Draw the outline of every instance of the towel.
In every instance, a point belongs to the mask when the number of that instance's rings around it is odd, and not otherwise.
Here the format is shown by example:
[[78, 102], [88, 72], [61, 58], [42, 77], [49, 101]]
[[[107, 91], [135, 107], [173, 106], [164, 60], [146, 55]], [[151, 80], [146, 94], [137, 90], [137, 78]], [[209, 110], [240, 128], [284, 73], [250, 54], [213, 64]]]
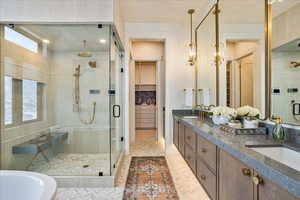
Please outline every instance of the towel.
[[193, 88], [188, 88], [186, 89], [185, 90], [185, 107], [189, 107], [189, 108], [193, 106]]
[[202, 91], [202, 101], [205, 106], [209, 106], [211, 104], [210, 99], [210, 89], [208, 88], [203, 88]]

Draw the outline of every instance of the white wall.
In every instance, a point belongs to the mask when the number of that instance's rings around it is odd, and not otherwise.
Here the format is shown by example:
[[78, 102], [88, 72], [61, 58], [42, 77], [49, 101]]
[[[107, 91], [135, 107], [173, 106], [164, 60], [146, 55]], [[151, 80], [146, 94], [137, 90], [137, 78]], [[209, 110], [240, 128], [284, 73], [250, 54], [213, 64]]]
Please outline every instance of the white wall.
[[272, 42], [273, 48], [276, 48], [286, 43], [300, 38], [300, 28], [299, 24], [300, 14], [300, 3], [299, 3], [295, 6], [294, 6], [285, 12], [278, 16], [273, 19], [272, 29]]
[[[194, 83], [193, 77], [194, 68], [188, 65], [187, 61], [188, 47], [188, 26], [176, 24], [163, 24], [141, 23], [125, 23], [125, 39], [126, 55], [125, 59], [127, 88], [129, 88], [129, 54], [131, 47], [130, 41], [133, 39], [157, 39], [165, 41], [165, 52], [166, 88], [165, 95], [166, 93], [166, 147], [168, 148], [172, 143], [172, 109], [177, 109], [184, 108], [184, 94], [183, 89], [193, 87]], [[126, 141], [129, 141], [130, 135], [129, 126], [125, 133]], [[126, 113], [129, 113], [129, 105], [127, 101]], [[127, 114], [127, 119], [126, 124], [129, 125], [129, 114]], [[129, 142], [126, 145], [126, 151], [129, 152]], [[128, 90], [125, 94], [129, 94]], [[127, 95], [127, 100], [130, 98]]]

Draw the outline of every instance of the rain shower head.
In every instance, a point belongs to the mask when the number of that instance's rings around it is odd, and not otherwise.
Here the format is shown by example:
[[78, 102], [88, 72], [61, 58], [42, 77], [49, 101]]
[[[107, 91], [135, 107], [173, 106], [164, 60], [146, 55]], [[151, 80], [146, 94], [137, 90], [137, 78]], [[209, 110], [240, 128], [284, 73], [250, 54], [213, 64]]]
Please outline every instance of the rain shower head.
[[81, 57], [92, 57], [92, 53], [91, 53], [87, 51], [86, 52], [87, 42], [86, 40], [83, 40], [83, 51], [78, 53], [78, 56]]

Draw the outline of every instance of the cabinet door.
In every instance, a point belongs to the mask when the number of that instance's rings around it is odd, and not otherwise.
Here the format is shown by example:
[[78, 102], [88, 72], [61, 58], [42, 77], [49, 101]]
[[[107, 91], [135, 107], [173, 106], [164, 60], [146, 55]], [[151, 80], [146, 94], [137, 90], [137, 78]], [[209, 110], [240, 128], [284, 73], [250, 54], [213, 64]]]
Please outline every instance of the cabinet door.
[[154, 62], [146, 62], [144, 63], [143, 63], [141, 68], [140, 71], [141, 77], [140, 81], [141, 80], [140, 84], [149, 84], [153, 85], [156, 84], [156, 63]]
[[226, 152], [220, 149], [219, 177], [219, 200], [253, 200], [254, 194], [253, 186], [251, 177], [252, 173], [252, 170], [238, 160], [234, 158]]
[[179, 135], [178, 133], [179, 129], [178, 131], [179, 127], [179, 121], [174, 119], [173, 128], [173, 134], [174, 132], [173, 137], [173, 141], [174, 145], [178, 148]]
[[178, 131], [179, 137], [179, 151], [182, 155], [184, 158], [184, 153], [185, 137], [185, 126], [181, 123], [179, 123], [179, 133]]
[[288, 192], [272, 182], [270, 180], [263, 177], [255, 173], [255, 175], [252, 179], [256, 179], [254, 180], [253, 180], [255, 193], [255, 200], [299, 200], [299, 199], [289, 193]]

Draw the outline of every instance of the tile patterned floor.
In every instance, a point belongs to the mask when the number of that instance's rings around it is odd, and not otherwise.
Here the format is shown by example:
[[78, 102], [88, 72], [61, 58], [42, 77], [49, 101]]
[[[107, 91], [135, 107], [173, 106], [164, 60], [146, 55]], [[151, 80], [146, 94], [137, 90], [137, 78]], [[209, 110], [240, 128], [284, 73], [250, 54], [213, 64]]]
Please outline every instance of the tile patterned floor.
[[78, 154], [60, 153], [52, 158], [48, 164], [43, 158], [36, 160], [33, 164], [28, 170], [46, 174], [52, 176], [75, 176], [73, 175], [80, 176], [97, 176], [101, 171], [105, 176], [110, 174], [109, 158], [110, 158], [108, 153], [88, 154]]
[[[121, 167], [120, 172], [117, 177], [117, 187], [113, 188], [59, 188], [58, 191], [57, 196], [55, 200], [121, 200], [123, 195], [124, 190], [128, 172], [131, 156], [160, 156], [165, 154], [164, 152], [163, 141], [157, 142], [156, 143], [154, 131], [138, 131], [136, 138], [136, 143], [132, 144], [131, 155], [125, 156]], [[180, 200], [209, 200], [209, 198], [179, 153], [176, 148], [172, 148], [167, 152], [166, 158], [169, 168], [171, 174]]]

